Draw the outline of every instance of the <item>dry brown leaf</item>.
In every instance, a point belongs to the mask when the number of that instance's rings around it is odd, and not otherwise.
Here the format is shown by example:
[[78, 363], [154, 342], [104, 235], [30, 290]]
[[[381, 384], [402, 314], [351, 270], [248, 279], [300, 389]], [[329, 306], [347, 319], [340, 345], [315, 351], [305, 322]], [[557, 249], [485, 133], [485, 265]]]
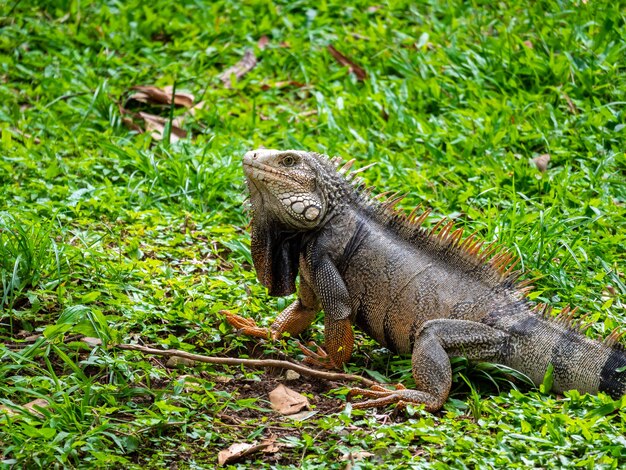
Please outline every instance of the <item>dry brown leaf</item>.
[[[16, 128], [11, 128], [11, 131], [21, 138], [28, 139], [32, 140], [35, 144], [40, 144], [41, 140], [37, 137], [31, 135]], [[0, 131], [1, 135], [2, 131]]]
[[365, 459], [371, 457], [372, 457], [376, 454], [366, 451], [355, 451], [357, 452], [352, 452], [345, 454], [343, 454], [340, 458], [341, 461], [352, 461]]
[[[152, 137], [157, 140], [163, 140], [165, 130], [165, 126], [168, 120], [162, 117], [139, 111], [138, 116], [142, 118], [146, 126], [146, 131], [150, 131]], [[173, 143], [187, 136], [187, 132], [179, 127], [182, 122], [180, 118], [178, 118], [173, 120], [170, 135], [170, 143]]]
[[219, 77], [222, 82], [226, 88], [231, 88], [231, 76], [234, 75], [237, 80], [244, 76], [244, 75], [255, 67], [257, 63], [257, 59], [252, 49], [246, 49], [242, 58], [238, 63], [224, 71]]
[[267, 438], [263, 440], [262, 440], [260, 444], [263, 445], [268, 446], [261, 451], [264, 453], [275, 453], [279, 451], [281, 446], [281, 444], [276, 443], [276, 435], [272, 435]]
[[568, 106], [569, 111], [573, 114], [578, 114], [578, 110], [577, 108], [567, 93], [563, 92], [563, 96]]
[[539, 171], [543, 172], [547, 171], [548, 165], [550, 161], [550, 155], [548, 154], [543, 154], [536, 157], [533, 160], [533, 161]]
[[522, 43], [526, 46], [526, 47], [530, 49], [534, 49], [534, 45], [533, 44], [530, 40], [527, 40]]
[[24, 405], [24, 408], [36, 415], [41, 416], [43, 415], [34, 407], [45, 409], [49, 407], [49, 402], [45, 399], [40, 398], [32, 401]]
[[98, 338], [90, 337], [85, 337], [81, 338], [81, 341], [85, 343], [89, 346], [93, 348], [102, 345], [102, 341]]
[[42, 337], [42, 335], [38, 334], [34, 334], [36, 335], [31, 335], [24, 338], [24, 342], [34, 343]]
[[255, 444], [241, 443], [231, 444], [228, 449], [221, 450], [218, 454], [218, 464], [222, 466], [233, 463], [246, 456], [264, 449], [272, 445], [267, 443]]
[[336, 61], [342, 65], [348, 67], [350, 72], [355, 74], [358, 80], [364, 80], [367, 78], [367, 74], [365, 70], [350, 59], [341, 53], [331, 45], [328, 45], [327, 48]]
[[205, 101], [201, 101], [189, 109], [189, 112], [192, 116], [196, 116], [195, 115], [198, 110], [204, 109], [204, 107], [206, 104], [206, 102]]
[[285, 380], [287, 381], [291, 381], [296, 380], [300, 378], [300, 374], [295, 371], [291, 370], [287, 370], [285, 373]]
[[[35, 405], [40, 408], [45, 409], [49, 407], [49, 402], [44, 399], [40, 398], [32, 401], [22, 406], [26, 409], [26, 410], [38, 416], [42, 416], [39, 410], [35, 409]], [[5, 413], [12, 416], [19, 413], [7, 405], [2, 405], [0, 408], [0, 413], [4, 412]]]
[[[172, 94], [173, 88], [172, 86], [168, 86], [161, 88], [153, 86], [135, 86], [131, 88], [137, 92], [129, 97], [129, 100], [135, 100], [143, 103], [156, 104], [163, 104], [167, 105], [172, 104]], [[195, 99], [193, 95], [187, 92], [177, 90], [173, 97], [174, 104], [178, 106], [183, 106], [188, 108], [192, 107]]]
[[304, 421], [309, 419], [319, 413], [315, 410], [308, 411], [310, 410], [305, 410], [294, 414], [288, 415], [288, 419], [295, 421]]
[[258, 40], [258, 47], [262, 50], [270, 43], [268, 36], [264, 35]]
[[369, 13], [373, 13], [377, 11], [383, 7], [380, 5], [376, 5], [368, 7], [366, 11]]
[[273, 409], [283, 415], [291, 415], [309, 407], [308, 398], [281, 384], [268, 394]]
[[143, 129], [134, 122], [132, 118], [126, 116], [122, 118], [122, 121], [126, 127], [127, 127], [131, 130], [139, 133], [143, 133]]

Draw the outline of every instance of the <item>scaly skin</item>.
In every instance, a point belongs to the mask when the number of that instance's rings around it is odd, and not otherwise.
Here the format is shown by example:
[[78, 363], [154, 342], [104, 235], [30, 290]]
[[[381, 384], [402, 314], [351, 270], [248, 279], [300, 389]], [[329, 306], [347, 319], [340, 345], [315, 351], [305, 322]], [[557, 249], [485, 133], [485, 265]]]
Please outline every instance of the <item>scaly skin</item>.
[[288, 295], [295, 291], [296, 275], [300, 276], [298, 299], [279, 315], [268, 331], [240, 317], [229, 316], [231, 324], [254, 336], [276, 338], [285, 333], [296, 336], [310, 325], [321, 308], [324, 312], [325, 348], [328, 353], [317, 358], [339, 368], [351, 357], [354, 324], [390, 350], [404, 354], [411, 353], [416, 391], [399, 386], [395, 389], [352, 390], [351, 395], [360, 394], [372, 399], [353, 405], [358, 408], [410, 403], [423, 404], [430, 412], [439, 409], [447, 400], [451, 385], [450, 356], [464, 356], [471, 360], [500, 363], [521, 371], [537, 384], [541, 383], [549, 365], [553, 365], [553, 389], [558, 392], [570, 389], [593, 393], [604, 391], [617, 398], [626, 392], [626, 374], [617, 370], [626, 366], [626, 353], [613, 334], [606, 342], [593, 341], [580, 333], [571, 317], [556, 320], [547, 314], [537, 315], [524, 297], [524, 289], [514, 282], [520, 274], [513, 271], [512, 257], [503, 251], [494, 255], [471, 237], [464, 239], [450, 224], [428, 231], [420, 226], [425, 217], [407, 217], [392, 210], [398, 199], [382, 203], [373, 200], [360, 189], [361, 183], [347, 172], [351, 162], [338, 169], [337, 160], [310, 152], [266, 150], [247, 152], [243, 164], [250, 192], [253, 213], [251, 247], [258, 278], [268, 288], [271, 295]]

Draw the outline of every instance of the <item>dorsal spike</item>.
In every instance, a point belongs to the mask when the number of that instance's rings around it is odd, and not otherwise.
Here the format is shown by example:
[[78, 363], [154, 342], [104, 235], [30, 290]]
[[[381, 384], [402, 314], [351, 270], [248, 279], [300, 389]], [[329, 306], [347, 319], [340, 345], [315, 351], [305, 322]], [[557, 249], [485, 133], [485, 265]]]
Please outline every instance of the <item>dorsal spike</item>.
[[386, 191], [373, 196], [373, 199], [378, 200], [384, 199], [385, 198], [391, 194], [398, 194], [391, 191]]
[[514, 271], [517, 265], [520, 263], [521, 260], [518, 256], [513, 262], [504, 273], [504, 276], [508, 278], [510, 278], [511, 275]]
[[619, 341], [626, 333], [626, 331], [620, 331], [620, 329], [616, 327], [604, 341], [604, 344], [611, 347], [612, 346], [619, 342]]
[[586, 321], [588, 320], [590, 316], [590, 311], [579, 318], [576, 322], [576, 328], [582, 333], [584, 333], [593, 323], [593, 321]]
[[459, 246], [464, 249], [471, 245], [474, 240], [476, 236], [476, 232], [472, 232], [464, 241], [463, 239], [459, 245]]
[[350, 169], [353, 165], [355, 163], [356, 159], [353, 158], [344, 163], [342, 167], [337, 170], [338, 172], [339, 173], [345, 175]]
[[[362, 191], [363, 194], [368, 198], [370, 198], [372, 193], [374, 192], [375, 188], [374, 186], [368, 186], [370, 187], [365, 187]], [[354, 186], [354, 181], [353, 184]]]
[[492, 242], [481, 252], [480, 257], [481, 262], [486, 262], [489, 258], [495, 251], [497, 247], [496, 242]]
[[374, 162], [357, 169], [356, 169], [351, 172], [351, 175], [354, 175], [365, 171], [378, 164], [380, 162]]
[[456, 246], [459, 246], [459, 242], [462, 238], [462, 237], [464, 230], [461, 226], [461, 228], [456, 229], [450, 236], [451, 243]]
[[469, 246], [467, 248], [468, 253], [473, 256], [477, 256], [485, 242], [483, 241], [478, 240], [476, 241], [475, 241]]
[[414, 224], [414, 225], [419, 226], [421, 226], [428, 216], [431, 214], [432, 210], [432, 209], [428, 208], [430, 209], [426, 209], [420, 216], [415, 219]]
[[397, 192], [395, 194], [391, 196], [383, 203], [383, 207], [390, 210], [392, 209], [409, 194], [407, 193], [401, 194], [397, 196], [396, 197]]
[[542, 277], [543, 276], [538, 276], [538, 277], [526, 279], [522, 281], [520, 281], [517, 285], [518, 288], [523, 288], [529, 285], [534, 283]]
[[417, 216], [417, 212], [421, 209], [422, 205], [421, 203], [411, 210], [411, 211], [407, 217], [407, 219], [410, 223], [414, 223], [415, 219]]
[[[365, 186], [365, 180], [361, 177], [356, 177], [351, 180], [351, 185], [356, 189], [360, 191], [363, 191], [363, 187]], [[364, 191], [367, 191], [371, 188], [368, 188]]]
[[447, 242], [448, 235], [454, 224], [454, 221], [450, 220], [449, 220], [438, 233], [437, 236], [441, 241], [446, 242]]
[[444, 217], [443, 217], [433, 226], [430, 232], [431, 235], [433, 235], [437, 233], [440, 228], [447, 219]]
[[336, 170], [343, 161], [340, 157], [336, 156], [337, 157], [332, 157], [330, 160], [331, 164], [334, 166], [335, 170]]

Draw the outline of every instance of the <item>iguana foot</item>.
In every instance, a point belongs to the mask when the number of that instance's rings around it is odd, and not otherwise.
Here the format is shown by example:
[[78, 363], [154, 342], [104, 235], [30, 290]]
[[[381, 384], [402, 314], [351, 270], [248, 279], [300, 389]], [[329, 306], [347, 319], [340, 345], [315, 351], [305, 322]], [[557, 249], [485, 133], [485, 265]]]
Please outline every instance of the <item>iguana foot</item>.
[[320, 346], [313, 342], [309, 342], [308, 346], [314, 346], [316, 349], [316, 351], [311, 350], [299, 342], [296, 343], [305, 356], [303, 362], [309, 365], [320, 368], [325, 369], [334, 369], [336, 368], [333, 364], [330, 358], [324, 349]]
[[398, 408], [403, 408], [409, 403], [423, 403], [416, 400], [416, 395], [421, 393], [417, 391], [408, 389], [401, 384], [397, 384], [394, 391], [379, 385], [374, 385], [369, 389], [354, 388], [349, 391], [347, 397], [350, 402], [353, 396], [359, 395], [374, 399], [356, 403], [351, 406], [355, 409], [364, 409], [387, 406], [395, 403]]
[[254, 320], [237, 315], [225, 310], [219, 312], [225, 314], [227, 322], [233, 327], [245, 335], [267, 339], [275, 339], [275, 333], [269, 328], [265, 328], [257, 326]]

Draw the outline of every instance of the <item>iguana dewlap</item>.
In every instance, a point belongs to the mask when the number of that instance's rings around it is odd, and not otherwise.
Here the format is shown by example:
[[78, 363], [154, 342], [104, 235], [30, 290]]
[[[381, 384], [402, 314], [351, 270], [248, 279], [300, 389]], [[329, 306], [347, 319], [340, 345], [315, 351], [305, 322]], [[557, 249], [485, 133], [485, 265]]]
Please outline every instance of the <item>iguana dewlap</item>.
[[[274, 297], [288, 295], [296, 291], [296, 277], [300, 274], [297, 300], [281, 313], [271, 326], [272, 336], [277, 337], [284, 333], [299, 334], [312, 323], [321, 308], [324, 312], [325, 349], [333, 366], [339, 367], [350, 358], [353, 345], [353, 324], [389, 349], [398, 353], [411, 353], [416, 390], [358, 390], [364, 395], [374, 399], [355, 405], [360, 408], [398, 402], [424, 404], [427, 410], [438, 410], [447, 399], [451, 385], [450, 357], [465, 356], [470, 360], [500, 363], [520, 371], [537, 383], [541, 383], [549, 366], [553, 366], [553, 390], [559, 392], [571, 389], [593, 393], [603, 391], [616, 398], [626, 393], [626, 352], [614, 333], [602, 343], [583, 336], [568, 307], [556, 319], [545, 312], [544, 306], [533, 307], [525, 297], [526, 285], [515, 282], [520, 275], [507, 252], [494, 253], [472, 237], [462, 238], [462, 230], [452, 231], [452, 224], [439, 224], [429, 231], [421, 226], [428, 213], [407, 216], [392, 209], [401, 198], [390, 197], [383, 204], [362, 189], [362, 181], [349, 172], [352, 161], [339, 168], [340, 160], [311, 152], [291, 150], [283, 151], [262, 149], [246, 153], [243, 163], [249, 189], [252, 212], [251, 250], [258, 278]], [[265, 335], [267, 331], [237, 317], [229, 320], [251, 334]]]

